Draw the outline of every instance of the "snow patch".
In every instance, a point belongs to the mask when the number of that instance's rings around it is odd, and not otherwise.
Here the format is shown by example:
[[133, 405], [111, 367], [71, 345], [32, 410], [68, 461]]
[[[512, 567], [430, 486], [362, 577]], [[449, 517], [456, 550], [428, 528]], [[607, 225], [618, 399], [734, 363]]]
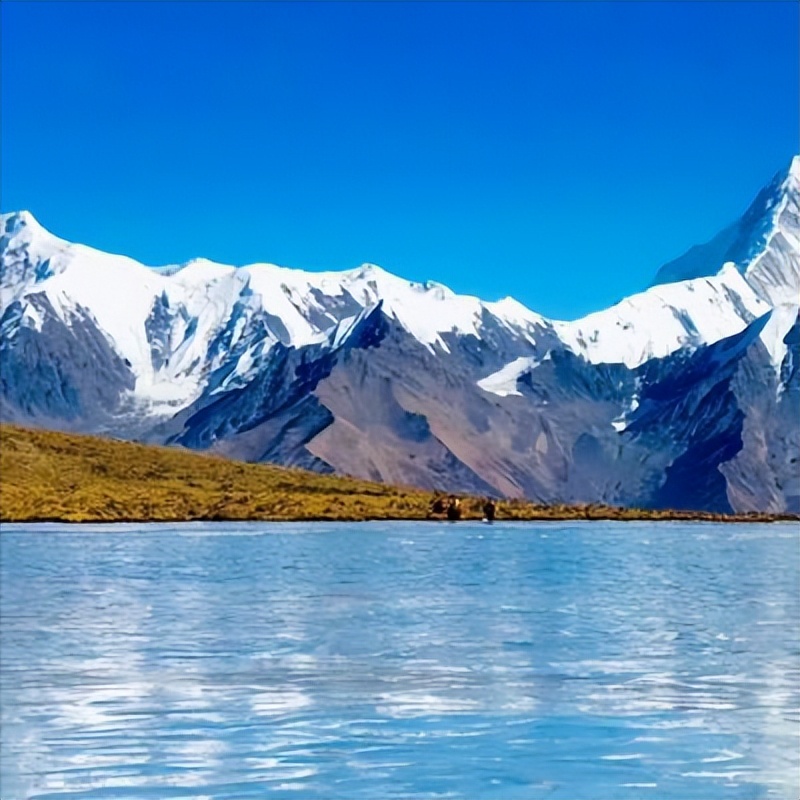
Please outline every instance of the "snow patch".
[[517, 387], [517, 381], [524, 373], [535, 368], [549, 357], [549, 353], [542, 360], [531, 357], [519, 357], [496, 372], [478, 381], [477, 385], [483, 390], [501, 397], [514, 396], [523, 396]]

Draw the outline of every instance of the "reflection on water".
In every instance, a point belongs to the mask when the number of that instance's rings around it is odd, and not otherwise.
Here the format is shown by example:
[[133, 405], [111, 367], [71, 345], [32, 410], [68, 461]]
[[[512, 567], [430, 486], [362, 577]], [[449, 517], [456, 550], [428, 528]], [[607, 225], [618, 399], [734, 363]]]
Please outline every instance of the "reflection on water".
[[355, 525], [5, 526], [0, 537], [1, 797], [5, 800], [57, 798], [493, 798], [795, 798], [800, 796], [800, 534], [792, 525], [729, 526], [660, 524], [497, 525], [396, 523]]

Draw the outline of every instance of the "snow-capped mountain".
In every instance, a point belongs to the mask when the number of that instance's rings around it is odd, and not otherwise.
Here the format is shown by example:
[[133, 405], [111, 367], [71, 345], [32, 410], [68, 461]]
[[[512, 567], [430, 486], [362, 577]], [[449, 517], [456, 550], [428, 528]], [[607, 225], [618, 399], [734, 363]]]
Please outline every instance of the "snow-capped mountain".
[[546, 319], [510, 298], [493, 303], [457, 294], [436, 282], [412, 283], [369, 264], [349, 271], [312, 273], [266, 264], [233, 267], [202, 260], [157, 269], [54, 237], [27, 212], [2, 215], [0, 232], [0, 411], [6, 420], [212, 449], [247, 460], [268, 460], [389, 481], [540, 499], [714, 508], [793, 508], [799, 504], [796, 422], [778, 436], [775, 422], [797, 408], [800, 158], [795, 158], [726, 234], [660, 269], [656, 284], [608, 309], [568, 322]]
[[[261, 263], [237, 268], [200, 259], [179, 266], [151, 269], [123, 256], [112, 255], [61, 240], [44, 230], [27, 211], [2, 216], [2, 282], [0, 310], [16, 309], [18, 325], [40, 331], [48, 311], [66, 325], [89, 316], [104, 335], [110, 348], [129, 367], [134, 385], [128, 396], [157, 413], [170, 414], [189, 404], [203, 392], [216, 368], [238, 355], [230, 378], [245, 382], [275, 345], [299, 348], [327, 342], [332, 347], [341, 345], [358, 316], [382, 303], [383, 312], [429, 350], [448, 350], [442, 334], [479, 335], [485, 314], [506, 328], [510, 335], [533, 339], [532, 331], [544, 320], [510, 299], [493, 304], [458, 295], [438, 283], [413, 284], [370, 264], [346, 272], [310, 273]], [[4, 333], [13, 338], [13, 325]]]
[[706, 244], [694, 247], [681, 257], [661, 268], [656, 275], [656, 283], [665, 283], [712, 275], [725, 263], [730, 263], [742, 274], [757, 296], [774, 309], [762, 338], [774, 364], [780, 365], [787, 352], [783, 337], [795, 321], [800, 293], [800, 182], [800, 156], [795, 156], [787, 171], [778, 173], [766, 188], [762, 190], [742, 218]]

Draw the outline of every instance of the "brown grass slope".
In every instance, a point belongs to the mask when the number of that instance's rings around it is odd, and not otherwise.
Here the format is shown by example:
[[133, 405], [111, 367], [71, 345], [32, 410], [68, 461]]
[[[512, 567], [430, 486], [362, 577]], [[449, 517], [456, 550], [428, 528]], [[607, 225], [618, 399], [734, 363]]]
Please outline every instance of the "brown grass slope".
[[[149, 446], [101, 438], [1, 425], [0, 430], [0, 521], [69, 521], [310, 520], [425, 519], [432, 499], [431, 493], [407, 487], [396, 487], [263, 464], [246, 464], [177, 448]], [[767, 515], [748, 515], [739, 517], [669, 512], [652, 512], [596, 506], [543, 506], [522, 502], [502, 502], [498, 516], [502, 519], [776, 519]], [[480, 518], [481, 498], [464, 498], [464, 518]]]

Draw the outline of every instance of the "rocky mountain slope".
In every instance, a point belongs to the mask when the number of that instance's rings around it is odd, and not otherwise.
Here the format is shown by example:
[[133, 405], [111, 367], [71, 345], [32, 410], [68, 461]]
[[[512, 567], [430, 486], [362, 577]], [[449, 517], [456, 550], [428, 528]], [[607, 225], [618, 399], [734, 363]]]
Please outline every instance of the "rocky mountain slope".
[[211, 450], [239, 459], [294, 465], [388, 482], [533, 499], [727, 511], [800, 510], [800, 322], [800, 157], [762, 191], [737, 224], [658, 271], [655, 285], [613, 307], [571, 322], [546, 319], [509, 298], [494, 303], [456, 294], [438, 283], [411, 284], [373, 265], [338, 273], [311, 273], [264, 264], [236, 268], [201, 260], [157, 269], [62, 240], [46, 232], [27, 211], [2, 216], [0, 244], [0, 418], [11, 422]]

